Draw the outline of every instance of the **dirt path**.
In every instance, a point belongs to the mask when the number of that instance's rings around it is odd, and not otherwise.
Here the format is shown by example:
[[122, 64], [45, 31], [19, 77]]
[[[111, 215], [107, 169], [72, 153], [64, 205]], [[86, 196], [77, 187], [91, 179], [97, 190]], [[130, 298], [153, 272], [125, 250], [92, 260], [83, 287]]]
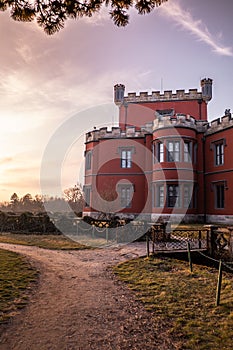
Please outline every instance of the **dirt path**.
[[121, 283], [116, 280], [107, 267], [128, 259], [145, 254], [145, 244], [139, 244], [124, 246], [119, 249], [88, 250], [80, 251], [52, 251], [34, 247], [0, 244], [0, 248], [7, 249], [24, 254], [35, 261], [41, 272], [40, 283], [28, 305], [12, 322], [3, 333], [0, 342], [0, 350], [124, 350], [128, 349], [143, 350], [159, 349], [163, 350], [174, 349], [168, 339], [162, 335], [155, 337], [154, 326], [149, 313], [145, 311], [142, 305], [134, 301], [133, 294]]

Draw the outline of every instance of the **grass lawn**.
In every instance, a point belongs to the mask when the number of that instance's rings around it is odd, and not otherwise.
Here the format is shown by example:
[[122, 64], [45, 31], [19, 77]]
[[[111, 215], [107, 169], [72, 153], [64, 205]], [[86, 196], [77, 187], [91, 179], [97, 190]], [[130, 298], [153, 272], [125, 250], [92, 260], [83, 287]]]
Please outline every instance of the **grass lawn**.
[[78, 243], [78, 242], [73, 241], [67, 237], [62, 235], [53, 235], [19, 234], [7, 233], [4, 233], [0, 234], [0, 242], [3, 243], [19, 244], [23, 245], [36, 246], [42, 248], [60, 250], [74, 250], [87, 249], [88, 247]]
[[131, 289], [136, 293], [136, 299], [141, 301], [147, 309], [151, 312], [155, 322], [155, 331], [159, 333], [161, 326], [171, 335], [177, 345], [177, 349], [214, 350], [225, 349], [229, 350], [233, 348], [233, 275], [227, 273], [223, 273], [221, 298], [220, 306], [215, 307], [215, 300], [218, 271], [213, 268], [193, 264], [193, 273], [190, 273], [188, 262], [183, 261], [170, 258], [156, 258], [150, 257], [149, 259], [145, 258], [141, 258], [117, 265], [114, 269], [115, 274], [122, 280], [126, 282]]
[[0, 249], [0, 313], [0, 325], [4, 323], [20, 309], [26, 305], [28, 292], [31, 286], [31, 283], [37, 280], [38, 276], [38, 273], [36, 269], [32, 267], [26, 259], [18, 254]]

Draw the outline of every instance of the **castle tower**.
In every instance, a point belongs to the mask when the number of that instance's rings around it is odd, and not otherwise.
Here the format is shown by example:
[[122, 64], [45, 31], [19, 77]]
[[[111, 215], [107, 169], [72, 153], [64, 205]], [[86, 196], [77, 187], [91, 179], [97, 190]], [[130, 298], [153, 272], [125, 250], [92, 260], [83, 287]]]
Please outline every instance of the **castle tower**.
[[120, 105], [122, 105], [124, 98], [125, 89], [125, 85], [121, 84], [116, 84], [114, 87], [114, 101], [116, 105], [120, 107]]
[[212, 99], [212, 86], [213, 80], [209, 78], [207, 79], [205, 78], [201, 80], [202, 96], [204, 101], [207, 103]]

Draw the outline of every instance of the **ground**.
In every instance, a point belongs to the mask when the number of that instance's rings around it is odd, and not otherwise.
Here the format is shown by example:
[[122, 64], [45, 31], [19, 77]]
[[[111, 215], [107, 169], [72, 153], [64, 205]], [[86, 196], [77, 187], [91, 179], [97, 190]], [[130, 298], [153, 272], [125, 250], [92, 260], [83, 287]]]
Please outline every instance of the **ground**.
[[110, 267], [120, 262], [136, 257], [145, 255], [146, 251], [145, 243], [131, 244], [115, 248], [75, 251], [53, 251], [41, 248], [0, 243], [0, 247], [27, 255], [41, 272], [39, 283], [30, 299], [28, 306], [18, 315], [13, 318], [1, 335], [0, 342], [0, 350], [124, 350], [128, 349], [137, 350], [162, 350], [177, 349], [161, 325], [155, 325], [150, 313], [145, 310], [142, 304], [136, 302], [132, 293], [127, 287], [116, 279], [111, 271]]

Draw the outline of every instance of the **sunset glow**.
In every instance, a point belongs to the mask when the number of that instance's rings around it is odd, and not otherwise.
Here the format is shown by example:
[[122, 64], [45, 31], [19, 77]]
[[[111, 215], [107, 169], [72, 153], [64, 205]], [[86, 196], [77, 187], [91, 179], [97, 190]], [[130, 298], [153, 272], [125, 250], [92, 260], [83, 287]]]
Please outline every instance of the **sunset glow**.
[[[78, 181], [82, 162], [83, 152], [81, 135], [87, 130], [99, 125], [110, 124], [116, 120], [116, 112], [113, 107], [112, 112], [104, 113], [94, 107], [113, 103], [113, 86], [117, 83], [125, 83], [127, 91], [143, 91], [199, 88], [200, 78], [209, 77], [213, 79], [213, 99], [209, 104], [209, 120], [221, 117], [226, 108], [232, 108], [233, 86], [232, 82], [233, 60], [232, 22], [233, 4], [232, 0], [211, 0], [201, 1], [169, 0], [148, 16], [138, 16], [133, 10], [130, 23], [125, 29], [114, 26], [105, 10], [95, 17], [66, 23], [65, 29], [49, 38], [35, 23], [17, 23], [10, 19], [8, 13], [0, 13], [0, 40], [1, 44], [0, 67], [0, 114], [1, 118], [0, 157], [0, 202], [7, 201], [14, 192], [21, 196], [28, 192], [34, 195], [40, 192], [40, 169], [44, 150], [58, 128], [67, 120], [76, 115], [81, 129], [77, 133], [77, 144], [72, 146], [64, 162], [62, 187], [74, 185]], [[80, 113], [89, 108], [95, 108], [89, 113]], [[55, 157], [59, 157], [59, 150]]]

